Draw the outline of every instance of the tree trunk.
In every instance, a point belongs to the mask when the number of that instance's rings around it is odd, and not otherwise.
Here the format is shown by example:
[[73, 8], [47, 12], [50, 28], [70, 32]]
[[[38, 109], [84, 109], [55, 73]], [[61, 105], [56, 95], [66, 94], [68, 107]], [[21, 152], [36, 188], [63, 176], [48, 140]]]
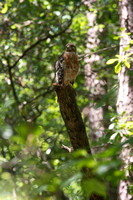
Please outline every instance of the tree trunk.
[[[133, 82], [132, 78], [133, 74], [133, 63], [131, 63], [131, 65], [130, 69], [129, 69], [123, 65], [121, 70], [118, 75], [119, 87], [117, 102], [117, 110], [119, 114], [122, 114], [124, 112], [126, 112], [127, 117], [128, 116], [133, 114]], [[121, 28], [125, 28], [125, 30], [123, 32], [124, 37], [121, 37], [120, 42], [120, 46], [119, 53], [122, 57], [123, 56], [128, 53], [132, 53], [133, 51], [133, 47], [130, 47], [130, 48], [127, 52], [123, 51], [125, 47], [129, 44], [131, 39], [133, 39], [133, 1], [131, 0], [122, 0], [119, 2], [120, 16], [120, 24]], [[131, 33], [131, 36], [126, 33]], [[133, 121], [133, 118], [132, 119]]]
[[[95, 141], [99, 141], [100, 138], [104, 135], [105, 131], [106, 128], [104, 122], [103, 124], [104, 118], [104, 116], [105, 112], [109, 109], [103, 109], [103, 107], [96, 108], [95, 106], [98, 101], [102, 99], [106, 92], [107, 84], [105, 80], [97, 76], [101, 73], [94, 70], [98, 68], [97, 67], [101, 66], [101, 70], [102, 70], [103, 62], [104, 58], [103, 58], [99, 55], [96, 53], [90, 54], [103, 42], [99, 40], [99, 35], [105, 36], [106, 37], [107, 28], [103, 29], [99, 29], [99, 24], [97, 24], [97, 14], [94, 12], [87, 11], [86, 13], [87, 15], [86, 16], [88, 20], [88, 25], [89, 27], [87, 35], [86, 48], [85, 63], [85, 84], [89, 94], [88, 97], [89, 101], [89, 105], [87, 109], [86, 108], [83, 110], [86, 116], [86, 111], [88, 111], [88, 116], [90, 132], [90, 142], [92, 143]], [[117, 187], [112, 186], [112, 184], [108, 182], [108, 195], [111, 200], [113, 200], [117, 199]], [[84, 4], [88, 6], [89, 11], [92, 7], [92, 3], [97, 3], [97, 0], [87, 0], [83, 2], [85, 3]], [[104, 150], [104, 147], [91, 147], [92, 153], [96, 153], [100, 151]], [[102, 22], [105, 23], [107, 22]]]
[[[131, 66], [129, 70], [123, 63], [121, 70], [118, 75], [119, 87], [117, 101], [117, 111], [119, 115], [122, 115], [125, 111], [125, 113], [124, 117], [129, 116], [128, 120], [133, 121], [133, 110], [133, 82], [132, 78], [133, 74], [133, 63], [131, 63]], [[125, 52], [124, 49], [130, 42], [131, 39], [133, 39], [133, 1], [131, 0], [121, 0], [119, 2], [120, 20], [120, 24], [121, 28], [125, 28], [122, 33], [125, 36], [120, 38], [120, 47], [119, 52], [120, 56], [123, 56], [128, 53], [132, 53], [133, 51], [133, 47], [129, 47], [131, 48]], [[128, 200], [133, 199], [133, 198], [129, 193], [129, 188], [128, 188], [130, 183], [129, 179], [131, 178], [129, 172], [127, 168], [131, 163], [131, 159], [130, 155], [131, 147], [128, 146], [130, 145], [124, 145], [120, 156], [124, 163], [124, 167], [126, 172], [127, 180], [128, 181], [121, 180], [119, 186], [119, 200]], [[122, 142], [126, 141], [126, 137], [124, 137], [124, 134], [127, 134], [126, 130], [122, 130], [121, 133]], [[129, 31], [132, 35], [128, 35]]]
[[[105, 130], [103, 123], [103, 109], [102, 107], [96, 108], [95, 107], [96, 102], [102, 98], [102, 97], [105, 93], [105, 88], [104, 88], [106, 83], [105, 81], [98, 78], [98, 76], [97, 72], [94, 72], [93, 68], [97, 68], [97, 62], [100, 66], [101, 64], [101, 60], [100, 56], [96, 54], [93, 54], [89, 56], [85, 55], [85, 64], [86, 62], [85, 69], [85, 81], [86, 87], [89, 92], [89, 97], [88, 95], [89, 100], [88, 113], [89, 126], [90, 130], [90, 140], [91, 142], [96, 141], [98, 141], [100, 137], [104, 134], [104, 130]], [[98, 26], [96, 22], [96, 14], [93, 12], [89, 12], [88, 10], [87, 15], [88, 23], [89, 27], [87, 35], [88, 35], [87, 42], [86, 40], [86, 45], [87, 49], [86, 49], [85, 53], [88, 54], [99, 45], [100, 41], [98, 38], [98, 32], [99, 34]], [[91, 8], [91, 4], [90, 1], [85, 1], [87, 2], [83, 2], [88, 6], [89, 10]], [[93, 149], [92, 147], [92, 152], [95, 153], [98, 151], [100, 150], [96, 148]]]
[[[76, 96], [74, 89], [70, 86], [69, 85], [65, 86], [59, 86], [58, 84], [54, 84], [55, 89], [57, 96], [61, 114], [66, 126], [68, 134], [70, 139], [71, 145], [73, 150], [84, 149], [86, 149], [89, 155], [90, 153], [91, 155], [91, 151], [86, 132], [84, 123], [83, 122], [80, 111], [79, 110], [77, 105], [75, 96]], [[82, 169], [83, 175], [83, 182], [91, 177], [92, 177], [91, 173], [88, 168], [84, 168]], [[104, 200], [104, 198], [103, 197], [98, 195], [99, 194], [92, 194], [91, 197], [87, 197], [85, 193], [85, 200]], [[83, 190], [84, 192], [84, 187]]]
[[76, 95], [74, 89], [70, 86], [69, 85], [65, 86], [61, 86], [55, 85], [55, 89], [57, 96], [61, 114], [66, 126], [69, 136], [72, 148], [72, 149], [76, 150], [77, 149], [86, 149], [90, 155], [91, 153], [90, 146], [88, 140], [88, 139], [83, 121], [81, 115], [81, 114], [76, 103], [76, 99], [75, 97]]

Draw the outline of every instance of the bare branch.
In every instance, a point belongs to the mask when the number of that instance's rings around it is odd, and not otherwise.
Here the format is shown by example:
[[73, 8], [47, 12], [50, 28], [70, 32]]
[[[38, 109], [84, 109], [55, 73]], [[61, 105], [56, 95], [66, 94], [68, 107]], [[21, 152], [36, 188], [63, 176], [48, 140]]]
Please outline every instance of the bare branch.
[[90, 155], [91, 153], [90, 146], [88, 140], [85, 128], [85, 126], [82, 119], [81, 114], [79, 110], [76, 102], [75, 91], [71, 86], [60, 86], [55, 83], [54, 86], [57, 96], [61, 114], [66, 126], [71, 143], [72, 147], [74, 150], [78, 149], [82, 149], [82, 148], [87, 150]]
[[66, 32], [67, 29], [71, 26], [72, 22], [72, 20], [76, 12], [80, 6], [82, 4], [79, 4], [71, 13], [71, 18], [66, 26], [65, 25], [66, 24], [62, 24], [62, 28], [63, 27], [65, 26], [65, 28], [61, 30], [57, 33], [53, 35], [52, 34], [48, 34], [48, 35], [43, 37], [34, 43], [26, 49], [24, 51], [20, 57], [18, 57], [18, 58], [11, 67], [12, 68], [16, 67], [17, 64], [20, 60], [21, 59], [26, 55], [27, 55], [28, 52], [39, 44], [43, 41], [47, 40], [48, 38], [52, 39], [56, 37], [57, 37], [65, 32]]
[[10, 70], [12, 70], [10, 66], [9, 60], [10, 59], [6, 58], [8, 65], [8, 69], [9, 77], [10, 81], [13, 94], [15, 100], [17, 105], [19, 105], [19, 101], [15, 88], [14, 81], [13, 83], [12, 71]]
[[62, 144], [61, 148], [67, 150], [69, 153], [72, 152], [72, 149]]
[[52, 87], [48, 87], [47, 89], [48, 90], [40, 94], [28, 101], [26, 102], [29, 103], [33, 102], [33, 101], [38, 99], [40, 97], [45, 97], [45, 96], [53, 91], [53, 88]]
[[110, 47], [106, 47], [102, 49], [100, 49], [96, 51], [90, 53], [78, 55], [80, 56], [77, 57], [81, 58], [79, 57], [84, 57], [84, 58], [94, 54], [101, 53], [99, 52], [105, 51], [109, 49], [116, 48], [120, 46], [118, 45], [114, 45]]
[[106, 47], [102, 49], [100, 49], [96, 51], [90, 53], [84, 54], [82, 54], [78, 56], [79, 58], [79, 59], [83, 57], [84, 57], [84, 58], [94, 54], [97, 54], [107, 50], [110, 49], [116, 48], [122, 46], [126, 46], [130, 44], [122, 44], [120, 45], [115, 45], [108, 47]]
[[12, 68], [16, 67], [17, 64], [20, 60], [21, 59], [26, 55], [27, 55], [28, 52], [39, 44], [43, 41], [47, 40], [48, 38], [52, 39], [64, 33], [70, 26], [72, 22], [72, 18], [71, 18], [67, 25], [64, 29], [53, 35], [49, 34], [48, 35], [43, 37], [34, 43], [26, 49], [25, 50], [22, 54], [14, 63], [11, 67]]

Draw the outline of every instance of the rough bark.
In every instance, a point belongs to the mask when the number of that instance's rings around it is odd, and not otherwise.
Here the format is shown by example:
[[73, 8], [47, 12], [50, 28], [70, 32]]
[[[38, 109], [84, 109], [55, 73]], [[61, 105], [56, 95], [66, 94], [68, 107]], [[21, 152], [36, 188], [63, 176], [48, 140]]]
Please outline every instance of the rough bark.
[[[117, 102], [117, 110], [119, 114], [121, 114], [126, 111], [126, 115], [132, 115], [133, 113], [133, 83], [132, 79], [133, 71], [133, 63], [131, 63], [131, 68], [129, 69], [123, 65], [121, 70], [118, 75], [119, 87]], [[131, 39], [133, 39], [133, 1], [131, 0], [123, 0], [119, 2], [120, 12], [120, 24], [121, 28], [125, 28], [125, 30], [123, 32], [124, 37], [121, 37], [120, 42], [120, 46], [119, 53], [122, 57], [123, 56], [128, 53], [132, 53], [133, 51], [133, 47], [130, 47], [130, 48], [127, 52], [123, 51], [125, 47], [129, 44]], [[128, 35], [129, 32], [131, 32], [131, 35]], [[133, 121], [133, 118], [132, 119]]]
[[66, 126], [70, 139], [71, 145], [74, 150], [78, 149], [82, 149], [82, 148], [87, 150], [90, 155], [91, 153], [91, 152], [84, 124], [82, 119], [81, 114], [79, 110], [77, 105], [75, 96], [76, 96], [74, 89], [70, 86], [69, 85], [65, 86], [61, 86], [55, 85], [55, 89], [57, 96], [61, 114]]
[[[98, 74], [93, 70], [92, 66], [96, 68], [97, 68], [96, 62], [97, 63], [101, 64], [101, 60], [100, 56], [96, 54], [91, 54], [93, 55], [86, 57], [85, 55], [85, 81], [86, 87], [89, 92], [89, 97], [88, 95], [89, 101], [90, 102], [88, 108], [88, 109], [84, 109], [84, 112], [86, 116], [85, 110], [86, 111], [88, 110], [88, 116], [90, 132], [90, 140], [91, 142], [96, 141], [98, 141], [100, 137], [104, 134], [104, 130], [105, 130], [103, 123], [103, 109], [102, 107], [96, 108], [95, 107], [97, 100], [100, 100], [105, 93], [105, 84], [106, 84], [104, 80], [98, 78]], [[98, 38], [98, 35], [100, 30], [98, 29], [98, 25], [96, 22], [96, 14], [93, 12], [89, 12], [88, 10], [86, 14], [88, 21], [88, 23], [89, 27], [87, 35], [88, 35], [86, 43], [86, 49], [85, 53], [88, 54], [99, 45], [100, 41]], [[86, 1], [83, 3], [87, 5], [90, 10], [91, 7], [91, 3], [90, 1]], [[93, 153], [98, 152], [96, 151], [100, 149], [92, 149], [92, 151]]]
[[[82, 149], [86, 149], [89, 155], [90, 153], [91, 155], [91, 151], [86, 132], [84, 123], [83, 122], [80, 111], [79, 110], [76, 101], [76, 95], [75, 91], [72, 87], [68, 85], [64, 86], [59, 86], [58, 84], [54, 84], [55, 89], [57, 96], [60, 110], [62, 117], [65, 123], [70, 140], [71, 144], [73, 150]], [[91, 197], [86, 197], [86, 193], [85, 196], [84, 200], [104, 200], [104, 198], [103, 197], [98, 195], [99, 194], [92, 194]], [[83, 181], [91, 177], [91, 173], [88, 168], [84, 168], [82, 169], [83, 175]]]
[[[125, 116], [123, 117], [128, 116], [130, 116], [128, 120], [133, 121], [133, 82], [132, 78], [133, 72], [133, 63], [131, 63], [131, 66], [129, 70], [126, 66], [122, 65], [122, 68], [118, 75], [119, 87], [117, 101], [117, 111], [120, 116], [124, 112], [125, 112]], [[119, 53], [122, 57], [123, 56], [128, 53], [132, 53], [133, 51], [133, 47], [131, 46], [129, 50], [125, 52], [124, 49], [130, 42], [131, 39], [133, 39], [133, 1], [131, 0], [122, 0], [118, 2], [120, 3], [119, 4], [120, 24], [121, 28], [125, 28], [123, 32], [124, 37], [120, 37], [120, 46]], [[132, 161], [132, 157], [130, 156], [131, 148], [129, 145], [124, 145], [120, 156], [124, 163], [124, 168], [126, 172], [127, 181], [122, 180], [120, 181], [119, 188], [119, 200], [129, 200], [133, 199], [132, 195], [129, 194], [129, 189], [130, 181], [131, 177], [128, 168]], [[122, 138], [121, 142], [124, 142], [127, 138], [123, 135], [128, 133], [124, 130], [122, 131], [121, 132], [121, 138]], [[129, 31], [132, 35], [128, 35]]]
[[[99, 24], [97, 24], [97, 16], [94, 12], [90, 12], [89, 10], [92, 6], [93, 3], [97, 3], [97, 0], [84, 0], [84, 4], [88, 6], [88, 11], [87, 10], [86, 15], [88, 22], [89, 28], [87, 34], [85, 57], [85, 84], [88, 91], [89, 106], [83, 110], [85, 117], [88, 113], [89, 126], [90, 132], [90, 142], [99, 141], [100, 138], [104, 135], [105, 131], [106, 128], [104, 122], [103, 124], [104, 119], [105, 109], [103, 109], [103, 107], [96, 108], [95, 106], [98, 101], [102, 99], [106, 92], [107, 84], [105, 80], [101, 78], [98, 77], [99, 73], [94, 71], [97, 69], [97, 66], [100, 65], [102, 69], [103, 62], [102, 61], [103, 59], [99, 54], [95, 53], [91, 54], [97, 47], [98, 46], [103, 42], [99, 40], [99, 35], [102, 35], [101, 34], [106, 37], [106, 33], [107, 29], [104, 29], [100, 28], [99, 30]], [[108, 184], [108, 195], [111, 200], [117, 199], [117, 188], [111, 185], [113, 184], [109, 183]], [[91, 147], [92, 153], [96, 153], [100, 151], [104, 150], [104, 147], [93, 147], [92, 149]], [[87, 54], [90, 54], [90, 56], [87, 56]]]

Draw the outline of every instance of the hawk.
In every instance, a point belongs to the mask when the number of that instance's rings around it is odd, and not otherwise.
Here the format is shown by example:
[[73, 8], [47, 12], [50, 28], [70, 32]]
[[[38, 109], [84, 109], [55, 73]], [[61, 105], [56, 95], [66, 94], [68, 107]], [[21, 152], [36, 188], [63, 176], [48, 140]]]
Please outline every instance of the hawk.
[[56, 63], [56, 82], [61, 85], [72, 85], [74, 82], [78, 74], [79, 68], [78, 55], [77, 57], [76, 50], [76, 46], [74, 44], [70, 43], [69, 42], [66, 46], [66, 48], [65, 52], [61, 55]]

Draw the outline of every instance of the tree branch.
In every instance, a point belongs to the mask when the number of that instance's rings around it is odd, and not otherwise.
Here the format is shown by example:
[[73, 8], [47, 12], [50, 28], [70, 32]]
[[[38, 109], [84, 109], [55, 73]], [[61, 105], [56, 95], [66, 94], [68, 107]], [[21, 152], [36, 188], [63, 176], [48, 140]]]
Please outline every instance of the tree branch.
[[64, 33], [70, 26], [72, 22], [72, 20], [73, 14], [72, 16], [66, 27], [64, 29], [53, 35], [49, 34], [48, 35], [43, 37], [34, 43], [26, 49], [24, 51], [21, 56], [18, 57], [18, 58], [11, 67], [12, 68], [16, 67], [17, 64], [20, 60], [21, 59], [26, 55], [27, 55], [28, 52], [39, 44], [43, 41], [47, 40], [48, 38], [52, 39]]
[[[21, 56], [17, 59], [11, 67], [12, 68], [16, 67], [16, 66], [20, 59], [21, 59], [26, 55], [27, 55], [28, 52], [39, 44], [43, 41], [47, 40], [48, 38], [52, 39], [62, 34], [69, 28], [72, 23], [72, 18], [73, 20], [74, 15], [80, 6], [82, 4], [80, 4], [76, 7], [75, 8], [71, 13], [71, 18], [66, 26], [63, 30], [61, 30], [57, 33], [53, 35], [52, 34], [48, 34], [48, 35], [43, 37], [34, 43], [26, 49], [24, 51]], [[62, 24], [63, 27], [66, 25]]]
[[74, 89], [70, 86], [69, 85], [65, 86], [60, 86], [56, 84], [54, 84], [55, 89], [58, 99], [60, 110], [61, 114], [66, 126], [71, 143], [72, 147], [74, 150], [79, 149], [86, 149], [90, 155], [91, 153], [90, 146], [88, 140], [84, 124], [82, 119], [81, 114], [79, 110], [76, 102], [75, 93]]
[[[91, 151], [86, 132], [84, 123], [83, 122], [80, 111], [79, 110], [76, 101], [75, 94], [75, 90], [70, 86], [69, 85], [61, 86], [56, 83], [55, 82], [54, 86], [57, 96], [61, 114], [66, 126], [68, 134], [70, 139], [71, 145], [74, 150], [81, 149], [86, 149], [89, 155], [91, 155]], [[87, 200], [104, 200], [104, 197], [99, 195], [100, 194], [91, 194], [91, 196], [89, 197], [84, 189], [84, 185], [83, 186], [83, 191], [85, 196], [84, 199]], [[83, 168], [82, 169], [83, 177], [82, 179], [83, 183], [85, 183], [84, 181], [88, 180], [89, 178], [93, 177], [93, 175], [90, 169], [85, 167]], [[71, 150], [67, 146], [63, 145], [62, 144], [62, 148], [70, 152]]]
[[45, 97], [46, 95], [51, 93], [53, 90], [53, 88], [49, 87], [47, 89], [47, 91], [46, 91], [42, 93], [41, 93], [35, 97], [30, 100], [27, 101], [26, 104], [30, 103], [36, 100], [41, 97]]
[[61, 148], [67, 150], [69, 153], [72, 152], [72, 149], [68, 147], [67, 146], [62, 144]]
[[110, 49], [117, 48], [121, 46], [126, 46], [130, 44], [124, 44], [118, 45], [120, 44], [116, 45], [115, 45], [108, 47], [103, 48], [93, 52], [85, 54], [78, 55], [79, 59], [83, 57], [85, 58], [94, 54], [97, 54]]
[[102, 49], [100, 49], [96, 51], [90, 53], [84, 54], [79, 55], [78, 57], [80, 58], [84, 57], [84, 58], [94, 54], [98, 54], [99, 53], [107, 50], [110, 49], [119, 47], [119, 45], [114, 45], [110, 47], [106, 47]]
[[9, 60], [10, 59], [6, 58], [8, 65], [8, 69], [9, 77], [10, 81], [13, 94], [15, 100], [17, 105], [19, 105], [19, 101], [15, 88], [14, 81], [13, 83], [12, 70], [11, 72], [12, 69], [10, 65]]

